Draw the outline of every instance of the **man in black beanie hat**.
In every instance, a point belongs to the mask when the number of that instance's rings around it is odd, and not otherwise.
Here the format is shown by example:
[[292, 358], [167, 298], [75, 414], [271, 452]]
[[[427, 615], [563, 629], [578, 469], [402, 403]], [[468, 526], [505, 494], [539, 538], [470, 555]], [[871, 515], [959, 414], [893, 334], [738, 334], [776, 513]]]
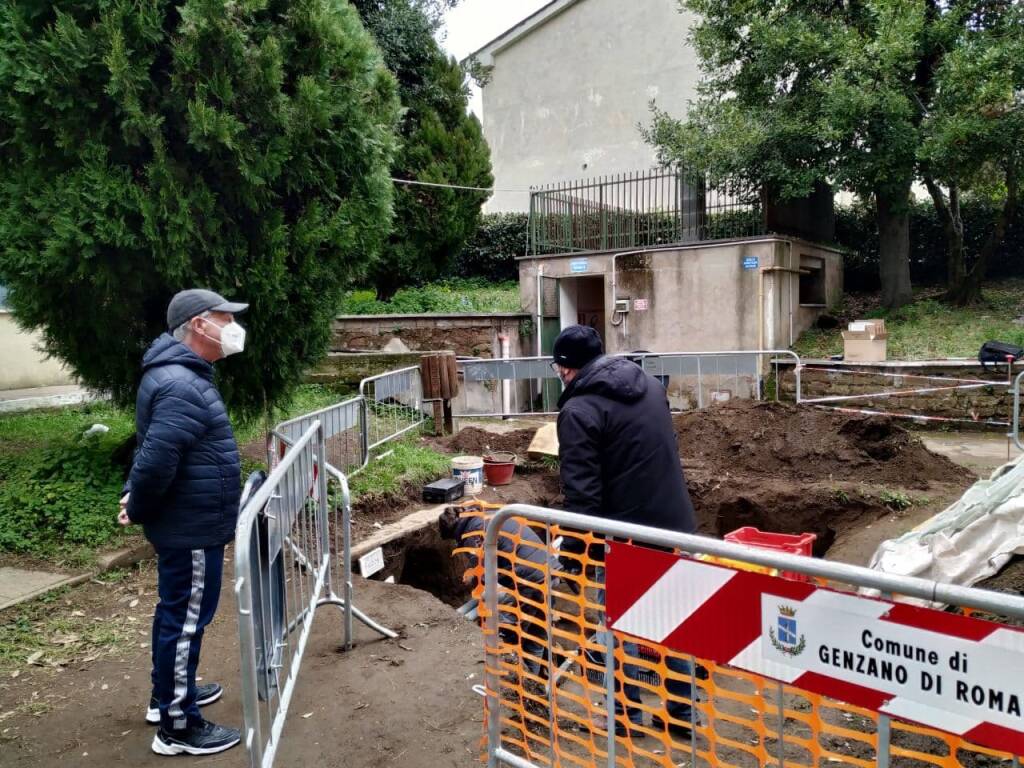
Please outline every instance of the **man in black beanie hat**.
[[557, 426], [560, 450], [561, 476], [568, 511], [688, 533], [695, 531], [695, 518], [682, 469], [665, 387], [630, 360], [604, 356], [601, 339], [593, 327], [573, 326], [563, 330], [554, 343], [553, 367], [566, 387], [558, 403], [559, 411]]
[[[601, 338], [593, 328], [578, 325], [564, 329], [554, 343], [552, 367], [566, 387], [560, 399], [557, 425], [561, 478], [567, 511], [687, 533], [695, 532], [695, 516], [684, 477], [665, 387], [631, 360], [604, 356]], [[688, 743], [693, 714], [688, 702], [691, 698], [689, 665], [679, 657], [669, 656], [665, 664], [683, 680], [668, 678], [664, 685], [672, 698], [666, 703], [668, 722], [656, 716], [651, 727], [668, 732], [673, 739]], [[629, 706], [626, 711], [630, 726], [642, 726], [643, 711]], [[628, 683], [623, 686], [626, 700], [640, 702], [640, 687]], [[617, 704], [616, 734], [625, 736], [627, 725]], [[637, 679], [637, 666], [626, 663], [622, 669], [626, 679]], [[622, 646], [627, 657], [639, 655], [637, 643], [627, 642]], [[591, 663], [600, 668], [604, 663], [602, 654], [588, 652]], [[599, 584], [604, 582], [603, 566], [594, 575]], [[629, 728], [632, 738], [642, 737], [645, 732]], [[598, 589], [597, 601], [604, 604], [604, 589]], [[590, 552], [591, 558], [604, 556], [602, 552]]]

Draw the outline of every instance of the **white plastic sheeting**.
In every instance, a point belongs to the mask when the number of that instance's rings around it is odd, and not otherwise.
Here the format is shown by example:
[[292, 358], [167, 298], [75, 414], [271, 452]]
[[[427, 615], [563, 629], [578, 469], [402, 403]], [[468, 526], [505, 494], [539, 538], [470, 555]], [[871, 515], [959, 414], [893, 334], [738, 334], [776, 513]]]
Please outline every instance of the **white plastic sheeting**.
[[[957, 501], [945, 510], [901, 537], [883, 542], [872, 557], [869, 567], [891, 574], [915, 576], [950, 584], [971, 586], [998, 573], [1015, 554], [1024, 554], [1024, 455], [994, 471], [988, 480], [979, 480]], [[906, 601], [938, 608], [944, 606], [919, 600]]]

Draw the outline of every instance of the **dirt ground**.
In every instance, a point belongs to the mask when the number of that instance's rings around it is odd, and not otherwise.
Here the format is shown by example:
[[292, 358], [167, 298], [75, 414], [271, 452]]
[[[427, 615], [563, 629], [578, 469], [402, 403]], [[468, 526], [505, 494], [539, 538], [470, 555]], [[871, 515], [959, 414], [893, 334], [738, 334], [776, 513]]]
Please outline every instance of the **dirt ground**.
[[[957, 498], [974, 480], [969, 472], [927, 450], [916, 437], [886, 419], [838, 415], [772, 403], [736, 402], [676, 418], [680, 449], [702, 532], [718, 535], [746, 524], [783, 532], [813, 531], [819, 535], [818, 553], [849, 562], [865, 562], [879, 540], [903, 532]], [[339, 653], [340, 615], [330, 608], [318, 613], [277, 764], [366, 768], [391, 764], [419, 768], [476, 765], [482, 728], [483, 704], [470, 687], [481, 682], [483, 656], [479, 631], [423, 588], [456, 603], [462, 595], [445, 593], [443, 581], [451, 578], [451, 564], [440, 561], [435, 531], [426, 531], [403, 543], [403, 585], [357, 581], [355, 598], [362, 609], [404, 633], [400, 642], [380, 640], [357, 624], [359, 646], [349, 654]], [[153, 566], [144, 565], [116, 584], [88, 583], [53, 602], [52, 615], [116, 626], [119, 640], [112, 650], [94, 655], [79, 654], [60, 637], [35, 665], [14, 667], [0, 658], [0, 766], [165, 764], [148, 750], [153, 731], [141, 720], [149, 691], [149, 621], [156, 598]], [[226, 577], [220, 614], [207, 633], [200, 674], [226, 684], [226, 698], [204, 711], [211, 719], [239, 725], [237, 628], [231, 582]], [[526, 462], [518, 468], [512, 485], [484, 490], [486, 500], [559, 506], [562, 492], [554, 465]], [[451, 454], [506, 450], [524, 456], [534, 430], [516, 430], [499, 435], [469, 426], [454, 438], [424, 440]], [[412, 492], [379, 509], [356, 509], [356, 534], [425, 506]], [[1024, 581], [1024, 560], [1018, 560], [985, 586], [1019, 588]], [[202, 762], [238, 767], [248, 764], [242, 747]], [[1, 624], [14, 614], [0, 614]]]
[[[481, 681], [483, 655], [479, 630], [428, 594], [405, 586], [357, 581], [356, 603], [403, 634], [399, 641], [381, 640], [357, 623], [357, 647], [350, 653], [340, 653], [340, 613], [330, 607], [318, 613], [304, 660], [277, 765], [367, 768], [392, 764], [417, 768], [473, 765], [483, 731], [481, 699], [470, 688]], [[165, 766], [167, 760], [150, 752], [153, 729], [142, 721], [149, 692], [148, 624], [155, 599], [155, 573], [145, 567], [117, 585], [88, 584], [54, 606], [54, 611], [70, 615], [74, 610], [127, 624], [130, 630], [116, 650], [100, 659], [72, 659], [73, 649], [65, 648], [43, 657], [42, 665], [5, 672], [0, 688], [0, 766]], [[239, 726], [242, 719], [237, 683], [239, 672], [237, 624], [231, 581], [225, 580], [218, 616], [206, 632], [200, 671], [205, 680], [225, 683], [225, 698], [202, 711], [209, 719]], [[222, 755], [201, 759], [200, 765], [248, 766], [246, 750], [241, 745]], [[59, 653], [67, 666], [47, 665]]]
[[[956, 500], [975, 479], [969, 471], [926, 449], [919, 438], [885, 417], [853, 416], [771, 402], [736, 401], [675, 417], [679, 447], [701, 534], [721, 536], [745, 525], [782, 533], [814, 532], [818, 537], [814, 554], [865, 564], [880, 540], [903, 532]], [[554, 466], [528, 463], [518, 469], [514, 486], [485, 490], [484, 498], [559, 506], [562, 498]], [[445, 440], [433, 440], [437, 448], [453, 453], [481, 454], [487, 450], [511, 451], [524, 458], [534, 430], [518, 430], [498, 435], [472, 426]]]

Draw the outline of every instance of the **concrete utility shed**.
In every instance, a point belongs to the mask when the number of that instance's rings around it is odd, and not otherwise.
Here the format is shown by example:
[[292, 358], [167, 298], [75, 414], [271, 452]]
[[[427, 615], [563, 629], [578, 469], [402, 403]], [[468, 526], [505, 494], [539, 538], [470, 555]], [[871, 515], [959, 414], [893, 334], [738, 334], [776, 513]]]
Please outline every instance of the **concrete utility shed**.
[[762, 191], [720, 185], [715, 187], [671, 170], [557, 185], [532, 192], [529, 253], [518, 259], [522, 306], [541, 333], [534, 336], [534, 354], [547, 354], [559, 330], [574, 324], [587, 324], [599, 331], [609, 352], [696, 352], [789, 348], [826, 310], [840, 301], [843, 291], [843, 253], [820, 242], [831, 241], [834, 222], [831, 191], [823, 187], [805, 200], [775, 203]]
[[743, 350], [787, 348], [827, 310], [842, 298], [842, 253], [797, 239], [776, 235], [722, 242], [674, 246], [636, 251], [603, 251], [521, 257], [519, 261], [520, 289], [524, 308], [543, 329], [542, 353], [560, 329], [576, 323], [590, 325], [600, 332], [610, 353], [643, 350], [665, 352]]

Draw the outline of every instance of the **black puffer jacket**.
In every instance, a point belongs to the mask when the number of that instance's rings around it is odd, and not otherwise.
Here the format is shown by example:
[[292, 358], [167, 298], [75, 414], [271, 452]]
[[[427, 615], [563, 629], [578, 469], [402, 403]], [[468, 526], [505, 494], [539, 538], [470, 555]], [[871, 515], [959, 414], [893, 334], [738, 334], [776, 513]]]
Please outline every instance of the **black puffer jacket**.
[[[501, 530], [503, 535], [498, 536], [497, 547], [499, 552], [498, 561], [499, 571], [509, 571], [512, 567], [512, 561], [507, 555], [513, 555], [515, 559], [516, 585], [506, 576], [499, 576], [499, 582], [505, 587], [511, 589], [518, 587], [521, 592], [525, 583], [544, 584], [543, 568], [546, 558], [553, 576], [559, 567], [557, 558], [547, 556], [544, 543], [533, 529], [515, 518], [510, 518], [503, 522]], [[455, 537], [460, 546], [482, 548], [485, 530], [490, 516], [486, 514], [460, 516], [455, 526]], [[470, 564], [475, 567], [478, 558], [470, 553]], [[526, 594], [532, 599], [539, 599], [533, 594]]]
[[695, 532], [695, 516], [683, 473], [665, 388], [632, 361], [602, 356], [585, 366], [559, 399], [558, 433], [562, 482], [566, 508], [570, 511], [686, 533]]
[[154, 342], [143, 359], [144, 374], [138, 390], [136, 409], [137, 449], [125, 490], [130, 492], [128, 514], [133, 522], [142, 523], [147, 537], [157, 549], [198, 549], [223, 545], [233, 540], [240, 496], [240, 455], [223, 401], [214, 384], [212, 365], [166, 333]]

